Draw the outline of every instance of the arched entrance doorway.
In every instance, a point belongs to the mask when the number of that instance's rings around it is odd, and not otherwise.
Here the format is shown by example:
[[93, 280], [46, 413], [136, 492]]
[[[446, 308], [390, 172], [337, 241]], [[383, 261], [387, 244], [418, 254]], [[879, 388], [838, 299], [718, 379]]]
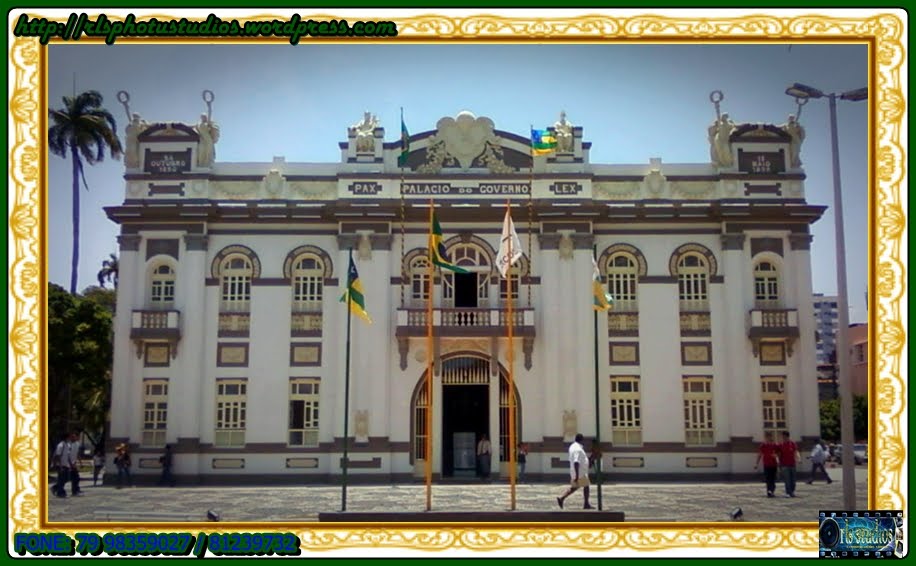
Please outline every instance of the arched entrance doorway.
[[[439, 455], [439, 468], [442, 477], [473, 477], [476, 473], [476, 443], [483, 433], [490, 437], [493, 451], [499, 457], [493, 459], [493, 475], [499, 475], [499, 462], [508, 460], [509, 408], [508, 380], [500, 366], [499, 392], [491, 391], [490, 358], [482, 354], [466, 353], [446, 357], [442, 362], [441, 376], [434, 376], [434, 388], [442, 393], [435, 399], [434, 418], [441, 419], [441, 426], [432, 427], [440, 437], [432, 439], [434, 446], [433, 455]], [[426, 458], [426, 416], [429, 409], [425, 373], [417, 383], [411, 399], [412, 463]], [[516, 442], [521, 438], [521, 408], [517, 388], [513, 387], [516, 411]], [[491, 409], [498, 404], [497, 411]]]

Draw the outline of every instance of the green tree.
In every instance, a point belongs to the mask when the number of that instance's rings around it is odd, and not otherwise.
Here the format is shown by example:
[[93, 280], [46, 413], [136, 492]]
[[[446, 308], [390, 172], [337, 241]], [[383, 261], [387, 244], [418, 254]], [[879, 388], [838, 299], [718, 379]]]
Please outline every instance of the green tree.
[[830, 442], [836, 442], [840, 440], [840, 406], [838, 398], [837, 399], [824, 400], [820, 402], [820, 434], [823, 440]]
[[114, 117], [102, 107], [103, 98], [98, 91], [87, 91], [73, 97], [63, 97], [64, 108], [48, 111], [51, 124], [48, 133], [49, 150], [54, 154], [66, 159], [69, 152], [72, 160], [72, 243], [70, 294], [76, 294], [79, 257], [79, 237], [80, 207], [79, 182], [81, 177], [87, 191], [89, 187], [85, 179], [83, 161], [90, 165], [103, 161], [106, 148], [110, 151], [111, 157], [115, 159], [121, 156], [122, 146], [116, 131], [116, 123]]
[[869, 418], [868, 411], [868, 401], [867, 396], [861, 395], [857, 395], [853, 397], [853, 420], [854, 436], [856, 441], [861, 440], [867, 440], [868, 436], [868, 422]]
[[97, 274], [99, 285], [100, 287], [105, 288], [106, 281], [112, 283], [116, 289], [118, 284], [119, 264], [118, 256], [112, 252], [108, 259], [103, 260], [102, 267]]
[[85, 430], [95, 444], [101, 438], [109, 405], [112, 356], [111, 340], [114, 316], [104, 302], [71, 294], [58, 285], [49, 284], [48, 303], [48, 419], [51, 447], [64, 431], [76, 429]]
[[[841, 438], [840, 412], [840, 399], [820, 401], [820, 409], [821, 437], [826, 441], [839, 442]], [[865, 440], [868, 436], [868, 401], [867, 396], [858, 395], [853, 397], [853, 423], [854, 441]]]

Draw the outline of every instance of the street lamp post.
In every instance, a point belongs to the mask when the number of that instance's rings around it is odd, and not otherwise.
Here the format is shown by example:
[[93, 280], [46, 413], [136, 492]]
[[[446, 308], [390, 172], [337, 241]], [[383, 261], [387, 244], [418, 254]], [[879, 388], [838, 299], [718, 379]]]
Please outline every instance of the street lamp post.
[[839, 324], [836, 351], [836, 362], [839, 372], [840, 418], [841, 431], [843, 495], [844, 509], [856, 510], [855, 461], [853, 447], [853, 409], [851, 385], [849, 369], [848, 331], [849, 323], [845, 241], [836, 112], [836, 99], [855, 101], [867, 100], [867, 87], [841, 93], [825, 93], [815, 88], [800, 83], [796, 83], [785, 90], [786, 94], [795, 98], [800, 105], [806, 100], [827, 97], [829, 102], [831, 137], [834, 202]]

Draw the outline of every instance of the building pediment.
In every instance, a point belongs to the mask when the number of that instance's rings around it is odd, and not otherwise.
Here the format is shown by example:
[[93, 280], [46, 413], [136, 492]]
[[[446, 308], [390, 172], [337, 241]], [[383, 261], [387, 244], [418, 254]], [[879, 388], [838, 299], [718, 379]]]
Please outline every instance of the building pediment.
[[748, 123], [737, 126], [728, 139], [732, 142], [766, 142], [787, 143], [791, 142], [791, 137], [784, 129], [774, 125], [761, 123], [753, 124]]
[[172, 122], [167, 123], [154, 123], [138, 135], [138, 140], [142, 142], [169, 141], [182, 141], [195, 142], [199, 141], [199, 134], [192, 128], [182, 123]]

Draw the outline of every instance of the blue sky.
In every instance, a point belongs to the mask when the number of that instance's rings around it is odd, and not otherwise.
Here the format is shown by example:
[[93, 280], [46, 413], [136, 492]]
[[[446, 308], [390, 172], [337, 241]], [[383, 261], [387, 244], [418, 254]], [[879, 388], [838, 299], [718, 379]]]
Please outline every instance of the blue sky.
[[[725, 92], [722, 108], [737, 122], [783, 123], [796, 106], [783, 90], [793, 82], [803, 82], [827, 92], [840, 92], [868, 85], [868, 58], [866, 45], [819, 44], [765, 45], [692, 44], [492, 45], [340, 45], [99, 45], [70, 43], [50, 46], [49, 105], [58, 109], [64, 96], [76, 91], [99, 90], [116, 120], [121, 137], [127, 117], [115, 94], [121, 89], [130, 93], [130, 108], [148, 121], [183, 121], [194, 124], [205, 109], [200, 93], [205, 89], [214, 91], [213, 116], [221, 128], [216, 161], [268, 162], [281, 155], [294, 162], [338, 162], [338, 143], [346, 138], [346, 127], [359, 121], [365, 109], [377, 114], [390, 142], [399, 138], [399, 107], [404, 106], [407, 125], [412, 133], [434, 129], [438, 119], [466, 110], [492, 118], [499, 129], [525, 135], [530, 124], [546, 128], [564, 110], [592, 144], [591, 159], [594, 163], [642, 164], [657, 156], [667, 163], [703, 163], [710, 158], [705, 132], [715, 115], [708, 94], [715, 89]], [[866, 321], [867, 253], [867, 103], [838, 102], [838, 124], [846, 235], [850, 322]], [[814, 292], [836, 293], [834, 228], [828, 102], [816, 99], [803, 108], [801, 120], [808, 133], [801, 155], [807, 175], [807, 202], [831, 206], [813, 227], [812, 268]], [[101, 210], [124, 199], [123, 165], [109, 159], [85, 173], [90, 190], [82, 193], [79, 289], [95, 283], [102, 260], [117, 249], [117, 228]], [[67, 288], [71, 248], [71, 163], [53, 155], [49, 159], [50, 205], [49, 279]]]

